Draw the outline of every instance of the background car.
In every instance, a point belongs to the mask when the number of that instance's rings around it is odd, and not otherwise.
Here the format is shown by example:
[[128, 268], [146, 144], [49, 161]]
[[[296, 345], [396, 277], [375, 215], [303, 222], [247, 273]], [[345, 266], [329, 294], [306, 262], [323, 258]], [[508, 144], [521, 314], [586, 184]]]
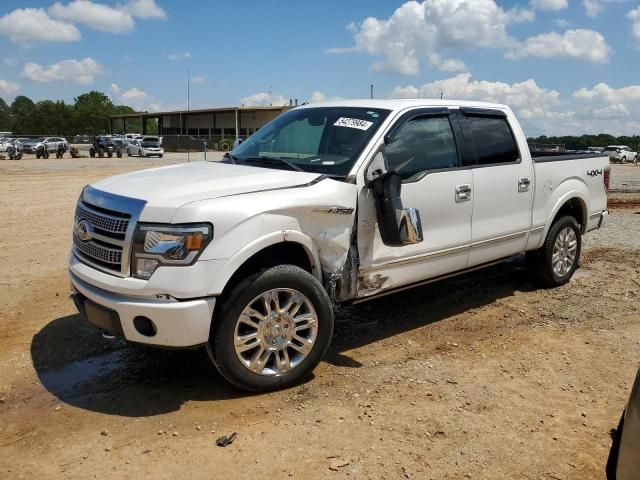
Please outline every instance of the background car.
[[64, 144], [64, 149], [66, 153], [69, 147], [67, 140], [63, 138], [59, 137], [41, 137], [36, 139], [30, 139], [22, 143], [23, 153], [36, 153], [36, 151], [40, 146], [44, 146], [49, 153], [56, 153], [59, 144]]
[[615, 163], [637, 162], [638, 153], [634, 151], [629, 147], [624, 145], [611, 145], [604, 148], [604, 153], [609, 155], [610, 161]]
[[162, 159], [164, 151], [161, 145], [161, 139], [158, 137], [145, 137], [141, 140], [134, 140], [126, 146], [127, 155], [130, 156], [135, 155], [145, 157], [157, 156]]
[[7, 152], [9, 148], [13, 143], [13, 139], [5, 137], [1, 138], [0, 139], [0, 152]]

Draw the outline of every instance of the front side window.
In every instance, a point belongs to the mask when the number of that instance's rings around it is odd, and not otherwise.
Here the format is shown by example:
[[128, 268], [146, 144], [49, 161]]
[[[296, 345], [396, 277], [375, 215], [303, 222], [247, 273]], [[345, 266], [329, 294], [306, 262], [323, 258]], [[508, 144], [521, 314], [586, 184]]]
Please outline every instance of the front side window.
[[519, 155], [516, 143], [506, 118], [500, 117], [477, 117], [471, 116], [467, 118], [467, 129], [475, 146], [477, 157], [477, 164], [484, 165], [506, 163], [513, 163], [519, 161]]
[[405, 181], [416, 181], [429, 171], [459, 167], [458, 153], [452, 129], [448, 117], [424, 116], [411, 119], [404, 124], [393, 137], [390, 142], [385, 148], [385, 153], [389, 167], [396, 170]]
[[315, 107], [290, 110], [269, 123], [235, 148], [230, 155], [230, 160], [240, 164], [262, 167], [299, 170], [341, 177], [346, 176], [365, 147], [388, 115], [389, 110], [349, 107]]

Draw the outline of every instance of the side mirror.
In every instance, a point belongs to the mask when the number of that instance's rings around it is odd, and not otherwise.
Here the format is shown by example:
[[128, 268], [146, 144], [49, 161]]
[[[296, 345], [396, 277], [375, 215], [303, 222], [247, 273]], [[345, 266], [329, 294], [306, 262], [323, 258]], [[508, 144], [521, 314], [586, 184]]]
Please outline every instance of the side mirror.
[[386, 173], [388, 173], [388, 170], [385, 156], [383, 150], [379, 150], [375, 155], [370, 163], [367, 167], [365, 173], [365, 184], [368, 186], [375, 181], [380, 178]]
[[392, 246], [400, 246], [420, 243], [423, 239], [421, 220], [418, 210], [413, 208], [403, 208], [401, 197], [402, 179], [394, 170], [388, 168], [384, 153], [381, 149], [374, 157], [365, 172], [365, 183], [373, 192], [375, 200], [377, 219], [381, 237], [385, 245]]

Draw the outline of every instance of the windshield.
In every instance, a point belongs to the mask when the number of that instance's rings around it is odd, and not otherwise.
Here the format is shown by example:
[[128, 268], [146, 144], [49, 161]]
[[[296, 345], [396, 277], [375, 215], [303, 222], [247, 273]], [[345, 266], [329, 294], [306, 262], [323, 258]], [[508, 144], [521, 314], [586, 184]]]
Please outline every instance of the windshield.
[[159, 147], [159, 143], [156, 141], [157, 142], [151, 141], [143, 141], [142, 144], [143, 147], [148, 147], [150, 148], [155, 147]]
[[265, 126], [238, 146], [231, 152], [232, 160], [238, 163], [262, 167], [299, 170], [336, 176], [346, 176], [363, 149], [389, 114], [389, 110], [345, 107], [318, 107], [291, 110], [280, 116]]

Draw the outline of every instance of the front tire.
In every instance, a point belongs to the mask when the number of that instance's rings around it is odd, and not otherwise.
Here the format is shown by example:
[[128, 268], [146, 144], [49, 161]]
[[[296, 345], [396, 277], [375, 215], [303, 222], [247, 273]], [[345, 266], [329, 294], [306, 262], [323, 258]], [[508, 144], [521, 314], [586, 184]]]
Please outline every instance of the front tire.
[[544, 245], [540, 249], [527, 253], [527, 264], [542, 285], [546, 287], [557, 287], [565, 284], [570, 280], [578, 266], [581, 250], [581, 236], [580, 227], [575, 218], [571, 216], [563, 216], [554, 223], [547, 234]]
[[211, 360], [225, 379], [241, 389], [252, 391], [265, 391], [288, 387], [298, 383], [310, 374], [324, 356], [329, 346], [333, 331], [334, 318], [330, 299], [320, 282], [308, 272], [294, 265], [282, 265], [256, 273], [238, 284], [220, 305], [218, 313], [214, 316], [212, 332], [207, 347]]

